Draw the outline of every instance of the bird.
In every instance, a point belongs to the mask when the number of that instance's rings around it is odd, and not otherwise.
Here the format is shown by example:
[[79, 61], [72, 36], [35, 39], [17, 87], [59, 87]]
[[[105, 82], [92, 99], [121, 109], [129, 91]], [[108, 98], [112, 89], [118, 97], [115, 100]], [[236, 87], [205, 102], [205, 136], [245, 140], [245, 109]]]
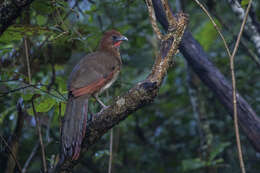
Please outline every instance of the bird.
[[62, 122], [61, 135], [61, 153], [63, 158], [70, 158], [73, 160], [77, 160], [80, 154], [82, 141], [85, 135], [88, 113], [88, 102], [89, 98], [93, 96], [101, 105], [104, 109], [106, 106], [98, 97], [102, 92], [110, 87], [114, 83], [118, 76], [122, 65], [122, 62], [119, 50], [120, 45], [124, 41], [128, 41], [127, 37], [123, 36], [119, 31], [112, 29], [104, 33], [99, 43], [98, 47], [96, 51], [87, 55], [80, 60], [73, 69], [69, 76], [68, 83], [68, 101], [66, 107], [65, 114]]

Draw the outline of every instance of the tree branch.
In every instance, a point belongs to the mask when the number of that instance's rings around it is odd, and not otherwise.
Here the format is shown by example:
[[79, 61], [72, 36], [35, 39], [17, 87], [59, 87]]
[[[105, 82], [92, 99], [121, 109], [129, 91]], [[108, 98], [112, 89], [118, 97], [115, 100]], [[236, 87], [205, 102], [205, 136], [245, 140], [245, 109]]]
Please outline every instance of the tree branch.
[[[231, 85], [219, 70], [209, 60], [208, 55], [204, 51], [200, 44], [195, 40], [189, 31], [186, 31], [183, 36], [182, 42], [180, 44], [180, 51], [184, 56], [190, 66], [203, 82], [215, 95], [233, 118], [232, 86]], [[249, 104], [237, 92], [237, 106], [238, 120], [239, 124], [246, 135], [256, 150], [260, 153], [260, 118], [256, 114]], [[156, 16], [158, 20], [165, 30], [169, 29], [168, 28], [168, 23], [162, 6], [160, 0], [153, 0]]]
[[17, 104], [17, 120], [15, 129], [13, 134], [11, 138], [10, 147], [8, 145], [8, 148], [10, 151], [8, 158], [6, 173], [13, 172], [14, 172], [15, 167], [16, 165], [20, 173], [22, 171], [21, 167], [17, 159], [18, 152], [19, 146], [19, 141], [22, 134], [22, 131], [24, 123], [25, 114], [22, 109], [22, 104], [23, 103], [19, 102]]
[[[145, 80], [137, 84], [125, 94], [123, 96], [116, 98], [114, 103], [107, 108], [102, 110], [94, 116], [92, 120], [87, 125], [86, 131], [86, 135], [84, 141], [82, 145], [82, 151], [84, 152], [89, 149], [89, 147], [95, 143], [110, 129], [117, 124], [122, 121], [126, 118], [133, 112], [139, 109], [148, 103], [152, 102], [157, 95], [162, 82], [168, 71], [172, 62], [172, 56], [177, 53], [178, 47], [187, 24], [187, 16], [182, 13], [179, 14], [177, 19], [174, 18], [176, 22], [173, 22], [176, 27], [174, 30], [168, 32], [164, 37], [169, 39], [162, 39], [160, 46], [160, 53], [157, 57], [155, 61], [154, 65], [150, 74]], [[72, 169], [79, 161], [72, 161], [66, 158], [61, 158], [58, 165], [56, 167], [57, 172], [70, 172]], [[152, 11], [149, 10], [150, 14], [148, 15], [153, 16]], [[50, 170], [51, 173], [55, 170]]]

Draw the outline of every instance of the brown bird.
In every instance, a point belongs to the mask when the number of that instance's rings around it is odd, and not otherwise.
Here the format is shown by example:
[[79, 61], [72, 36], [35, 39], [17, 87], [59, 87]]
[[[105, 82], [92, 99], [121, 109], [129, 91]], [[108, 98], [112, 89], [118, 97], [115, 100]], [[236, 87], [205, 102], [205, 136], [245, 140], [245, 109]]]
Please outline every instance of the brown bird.
[[81, 144], [85, 134], [87, 120], [88, 108], [88, 101], [89, 97], [94, 96], [99, 103], [104, 107], [106, 107], [104, 103], [98, 99], [98, 95], [110, 87], [117, 78], [121, 67], [122, 63], [119, 51], [119, 47], [122, 42], [128, 40], [125, 36], [121, 35], [118, 31], [114, 30], [109, 31], [105, 32], [99, 44], [99, 46], [96, 52], [87, 55], [82, 59], [79, 62], [74, 68], [71, 73], [69, 78], [68, 83], [69, 96], [65, 114], [61, 133], [62, 157], [67, 158], [69, 157], [73, 160], [77, 160], [79, 156], [81, 148]]

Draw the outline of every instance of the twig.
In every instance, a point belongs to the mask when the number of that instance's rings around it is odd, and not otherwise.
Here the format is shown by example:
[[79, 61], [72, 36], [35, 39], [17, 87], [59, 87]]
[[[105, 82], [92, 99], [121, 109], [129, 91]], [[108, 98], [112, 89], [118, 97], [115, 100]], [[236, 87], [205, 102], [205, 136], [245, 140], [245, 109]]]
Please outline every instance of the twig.
[[2, 81], [3, 83], [6, 82], [10, 82], [19, 81], [19, 79], [11, 79], [9, 80], [0, 80], [0, 84]]
[[40, 86], [46, 86], [46, 87], [49, 85], [39, 84], [29, 84], [31, 85], [27, 85], [22, 87], [7, 91], [7, 92], [0, 93], [0, 97], [2, 97], [10, 93], [19, 91], [20, 90], [25, 89], [31, 87], [35, 89], [39, 90], [47, 94], [60, 100], [65, 101], [68, 99], [59, 92], [59, 91], [52, 88], [52, 90], [53, 90], [60, 96], [62, 97], [58, 97], [58, 96], [51, 93], [40, 88], [37, 87]]
[[28, 39], [24, 38], [25, 53], [26, 56], [27, 70], [29, 80], [29, 84], [31, 84], [32, 83], [31, 78], [31, 72], [30, 67], [29, 56], [28, 49], [27, 40]]
[[[175, 20], [175, 19], [171, 13], [170, 6], [169, 8], [168, 2], [164, 2], [164, 0], [162, 0], [163, 5], [164, 3], [164, 8], [165, 12], [167, 15], [167, 20], [169, 24], [168, 31], [167, 29], [167, 34], [163, 35], [161, 33], [158, 26], [157, 26], [154, 9], [153, 5], [152, 0], [146, 0], [146, 4], [149, 12], [150, 21], [153, 29], [157, 37], [161, 43], [161, 49], [166, 49], [169, 48], [167, 52], [167, 54], [163, 54], [160, 58], [157, 58], [152, 70], [152, 74], [156, 73], [156, 70], [158, 66], [162, 66], [161, 58], [162, 58], [164, 62], [168, 62], [171, 58], [174, 53], [174, 51], [178, 51], [178, 47], [173, 46], [175, 43], [180, 42], [182, 37], [180, 37], [180, 35], [182, 36], [186, 27], [186, 25], [188, 22], [188, 17], [183, 13], [179, 13], [178, 15], [179, 21]], [[168, 40], [171, 41], [170, 39], [172, 39], [174, 38], [173, 42], [171, 42], [171, 45], [168, 45]], [[180, 30], [182, 32], [173, 32], [176, 30]], [[151, 79], [152, 81], [155, 79]], [[163, 50], [161, 51], [164, 52]]]
[[209, 13], [206, 9], [198, 0], [194, 0], [202, 9], [206, 14], [209, 18], [213, 24], [213, 25], [219, 34], [221, 38], [222, 39], [226, 50], [229, 57], [231, 57], [231, 54], [225, 39], [223, 35], [220, 30], [220, 29], [214, 21], [210, 14]]
[[168, 3], [168, 0], [161, 0], [163, 7], [164, 7], [167, 19], [169, 21], [169, 25], [168, 30], [173, 31], [171, 30], [176, 29], [177, 26], [175, 25], [177, 24], [176, 20], [171, 11]]
[[38, 141], [32, 150], [31, 153], [27, 159], [22, 170], [22, 173], [26, 173], [27, 170], [29, 165], [30, 165], [30, 164], [32, 160], [36, 154], [40, 144]]
[[[257, 27], [253, 21], [253, 20], [249, 15], [244, 29], [245, 30], [249, 40], [252, 42], [256, 50], [258, 57], [260, 57], [260, 34]], [[245, 11], [241, 6], [240, 3], [240, 1], [236, 0], [228, 0], [229, 5], [230, 3], [231, 8], [241, 22], [242, 22], [245, 17], [246, 12]]]
[[34, 85], [28, 85], [21, 87], [11, 90], [10, 90], [6, 92], [0, 93], [1, 94], [0, 97], [4, 96], [10, 93], [18, 91], [23, 89], [27, 89], [25, 88], [36, 86]]
[[220, 30], [214, 21], [209, 13], [205, 8], [198, 0], [194, 0], [203, 10], [207, 15], [210, 19], [221, 37], [223, 41], [227, 52], [230, 58], [230, 66], [232, 78], [232, 86], [233, 104], [234, 123], [235, 128], [236, 140], [238, 151], [239, 160], [240, 162], [241, 172], [244, 173], [246, 172], [245, 169], [241, 147], [239, 132], [238, 124], [237, 111], [237, 104], [236, 89], [236, 85], [234, 69], [234, 57], [238, 48], [243, 30], [248, 16], [248, 12], [249, 12], [251, 6], [252, 0], [250, 0], [249, 4], [246, 11], [246, 14], [243, 20], [240, 30], [232, 55], [231, 56], [230, 51], [224, 38], [224, 37], [220, 31]]
[[17, 159], [16, 158], [16, 157], [12, 151], [8, 144], [2, 135], [0, 135], [1, 138], [4, 143], [9, 151], [12, 157], [16, 163], [16, 164], [18, 168], [19, 172], [22, 172], [21, 166]]
[[161, 40], [163, 36], [162, 37], [162, 33], [161, 33], [159, 28], [156, 23], [156, 19], [153, 6], [152, 0], [145, 0], [146, 2], [146, 3], [148, 10], [151, 24], [154, 31], [156, 35], [158, 40]]
[[[253, 51], [252, 49], [248, 47], [247, 42], [243, 39], [241, 37], [241, 41], [240, 41], [242, 46], [243, 46], [248, 53], [250, 57], [256, 64], [260, 69], [260, 60], [257, 56]], [[216, 10], [213, 10], [213, 14], [221, 24], [226, 29], [233, 35], [234, 38], [235, 36], [235, 35], [232, 30], [230, 26], [225, 23], [217, 14], [215, 11]], [[251, 11], [250, 9], [250, 11], [249, 14]], [[243, 35], [242, 36], [243, 38]]]
[[240, 40], [243, 32], [250, 8], [251, 8], [252, 0], [250, 0], [248, 6], [246, 10], [246, 13], [242, 23], [241, 26], [236, 43], [234, 49], [230, 58], [230, 66], [232, 78], [232, 88], [233, 98], [234, 116], [234, 124], [235, 128], [236, 138], [237, 145], [239, 158], [240, 164], [241, 169], [242, 173], [246, 173], [245, 166], [243, 161], [243, 157], [240, 140], [238, 123], [237, 112], [237, 104], [236, 87], [236, 82], [234, 68], [234, 58], [239, 46]]
[[[20, 99], [17, 104], [17, 119], [16, 126], [11, 138], [11, 141], [9, 142], [11, 151], [12, 151], [13, 155], [17, 156], [19, 151], [19, 141], [21, 137], [22, 133], [22, 131], [24, 123], [25, 114], [22, 109], [22, 99]], [[13, 161], [12, 156], [9, 155], [8, 158], [7, 167], [5, 173], [14, 172], [15, 167], [16, 163]]]
[[42, 155], [41, 153], [42, 158], [43, 168], [44, 173], [48, 172], [47, 171], [47, 167], [45, 155], [45, 151], [42, 137], [41, 130], [41, 126], [39, 118], [35, 109], [33, 98], [31, 102], [32, 104], [33, 112], [35, 117], [37, 129], [38, 134], [39, 138], [39, 140], [41, 148], [41, 151]]
[[[37, 115], [34, 104], [34, 100], [33, 100], [34, 98], [33, 97], [31, 101], [32, 105], [33, 111], [36, 121], [37, 130], [38, 134], [41, 147], [42, 154], [42, 158], [44, 173], [48, 172], [47, 171], [47, 166], [45, 157], [45, 153], [42, 137], [41, 130], [41, 126], [38, 118], [40, 118]], [[26, 38], [24, 39], [25, 51], [27, 64], [27, 68], [29, 80], [29, 84], [31, 85], [31, 74], [29, 58], [28, 48], [27, 44], [27, 40]]]
[[110, 149], [109, 147], [110, 152], [108, 153], [110, 153], [109, 160], [109, 164], [108, 173], [112, 173], [112, 168], [113, 154], [113, 127], [110, 132]]

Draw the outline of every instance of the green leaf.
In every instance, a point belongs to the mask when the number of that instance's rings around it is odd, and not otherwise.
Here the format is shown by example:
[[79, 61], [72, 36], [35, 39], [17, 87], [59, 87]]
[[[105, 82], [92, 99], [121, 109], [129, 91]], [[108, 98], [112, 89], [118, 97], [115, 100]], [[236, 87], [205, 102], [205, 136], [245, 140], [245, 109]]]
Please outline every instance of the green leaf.
[[[43, 99], [36, 99], [34, 102], [36, 112], [48, 112], [56, 103], [55, 99], [54, 99], [51, 97], [45, 96], [47, 97], [43, 97]], [[28, 114], [34, 116], [34, 113], [32, 107], [28, 109], [27, 110]]]
[[41, 26], [45, 24], [47, 20], [47, 18], [41, 15], [37, 15], [36, 20], [37, 20], [37, 24]]
[[[216, 39], [218, 34], [211, 21], [207, 21], [200, 29], [199, 27], [199, 31], [196, 33], [195, 37], [200, 43], [206, 51], [211, 47], [209, 46], [212, 46]], [[219, 26], [219, 22], [216, 20], [215, 19], [215, 23]]]
[[223, 142], [225, 143], [221, 143], [214, 148], [213, 147], [213, 151], [210, 153], [209, 160], [209, 161], [213, 161], [217, 155], [218, 155], [223, 152], [225, 148], [229, 146], [231, 143], [229, 142]]
[[189, 171], [198, 169], [203, 167], [206, 166], [206, 162], [199, 159], [200, 158], [194, 158], [196, 159], [191, 159], [183, 160], [182, 163], [182, 167], [184, 171]]
[[27, 113], [32, 116], [34, 115], [34, 113], [32, 107], [28, 109], [27, 108]]
[[43, 100], [37, 105], [35, 105], [35, 108], [37, 112], [48, 112], [55, 104], [56, 103], [54, 99], [50, 97], [48, 97]]
[[244, 8], [248, 5], [249, 1], [250, 0], [242, 0], [241, 2], [241, 6]]
[[39, 0], [35, 1], [33, 4], [32, 2], [32, 7], [39, 15], [39, 13], [42, 14], [51, 14], [54, 9], [52, 6], [51, 1], [42, 0]]
[[[17, 25], [12, 25], [1, 35], [0, 40], [0, 44], [6, 44], [10, 44], [10, 42], [15, 41], [20, 41], [24, 36], [25, 35], [29, 36], [38, 35], [56, 34], [54, 31], [46, 27], [33, 26]], [[1, 46], [3, 45], [0, 45]]]
[[34, 94], [32, 93], [25, 93], [27, 94], [22, 94], [22, 97], [24, 101], [28, 101], [31, 100], [31, 99]]

